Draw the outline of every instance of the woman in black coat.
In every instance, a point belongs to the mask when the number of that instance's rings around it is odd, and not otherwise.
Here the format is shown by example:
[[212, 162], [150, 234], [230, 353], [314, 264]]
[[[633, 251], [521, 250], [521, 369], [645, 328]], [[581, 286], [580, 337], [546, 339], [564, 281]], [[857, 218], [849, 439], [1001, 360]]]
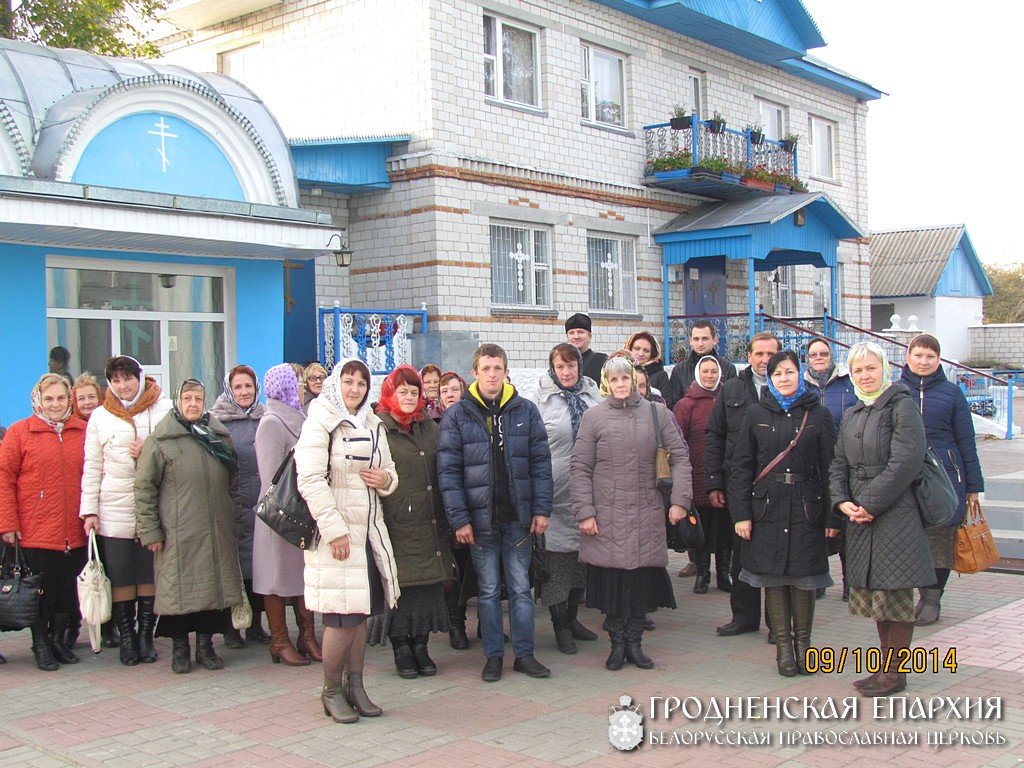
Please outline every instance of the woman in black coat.
[[984, 481], [977, 452], [972, 415], [965, 395], [957, 384], [947, 380], [940, 363], [940, 344], [931, 334], [920, 334], [910, 342], [902, 377], [916, 401], [923, 419], [928, 443], [944, 466], [958, 497], [957, 515], [948, 526], [931, 528], [926, 531], [935, 567], [936, 585], [920, 588], [920, 599], [915, 609], [916, 626], [926, 626], [936, 623], [940, 616], [940, 601], [954, 562], [955, 531], [963, 521], [968, 500], [977, 501], [979, 493], [984, 490]]
[[912, 642], [914, 627], [914, 588], [934, 583], [933, 563], [911, 483], [921, 474], [926, 452], [924, 423], [914, 401], [904, 386], [891, 383], [889, 365], [881, 348], [869, 341], [851, 346], [848, 356], [848, 365], [859, 403], [845, 412], [830, 472], [830, 492], [833, 505], [846, 519], [847, 576], [851, 586], [850, 613], [875, 620], [882, 659], [891, 658], [891, 664], [854, 684], [866, 696], [885, 696], [906, 689], [906, 676], [897, 670]]
[[830, 507], [826, 481], [836, 439], [831, 414], [807, 388], [795, 351], [783, 350], [773, 355], [767, 366], [768, 386], [758, 402], [747, 409], [738, 439], [728, 490], [729, 508], [738, 537], [751, 542], [744, 549], [740, 579], [754, 587], [765, 589], [765, 600], [774, 633], [779, 675], [806, 674], [805, 657], [810, 644], [816, 589], [833, 584], [829, 572], [826, 539], [839, 533], [835, 528], [824, 530]]

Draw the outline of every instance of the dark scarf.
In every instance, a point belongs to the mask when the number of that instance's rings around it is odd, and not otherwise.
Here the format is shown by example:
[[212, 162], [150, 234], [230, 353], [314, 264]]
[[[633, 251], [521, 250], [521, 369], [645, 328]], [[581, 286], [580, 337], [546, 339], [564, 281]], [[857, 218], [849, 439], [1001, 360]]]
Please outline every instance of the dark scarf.
[[554, 370], [549, 367], [548, 374], [554, 383], [563, 394], [569, 409], [573, 443], [576, 439], [580, 422], [584, 413], [588, 407], [580, 395], [583, 387], [583, 377], [581, 373], [576, 383], [571, 387], [566, 387], [560, 383]]
[[809, 368], [808, 372], [819, 388], [823, 392], [831, 377], [836, 369], [836, 365], [834, 362], [830, 364], [829, 368], [824, 371], [819, 372]]
[[195, 422], [188, 421], [182, 414], [179, 408], [179, 404], [182, 391], [187, 384], [198, 384], [202, 387], [201, 383], [194, 379], [188, 379], [180, 385], [176, 394], [172, 412], [175, 418], [199, 443], [203, 448], [216, 458], [232, 473], [237, 473], [239, 469], [237, 453], [231, 444], [223, 440], [210, 430], [209, 425], [210, 413], [206, 412]]

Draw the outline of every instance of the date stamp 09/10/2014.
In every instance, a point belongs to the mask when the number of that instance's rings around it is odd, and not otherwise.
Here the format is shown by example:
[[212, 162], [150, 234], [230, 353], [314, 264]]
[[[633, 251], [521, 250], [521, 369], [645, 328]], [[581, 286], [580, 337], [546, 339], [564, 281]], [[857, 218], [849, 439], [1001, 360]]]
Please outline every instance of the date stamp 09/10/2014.
[[937, 648], [893, 648], [883, 649], [876, 647], [809, 647], [805, 654], [805, 667], [809, 673], [840, 674], [849, 669], [858, 674], [883, 672], [910, 673], [919, 674], [944, 670], [955, 673], [957, 666], [957, 650], [954, 646], [944, 651]]

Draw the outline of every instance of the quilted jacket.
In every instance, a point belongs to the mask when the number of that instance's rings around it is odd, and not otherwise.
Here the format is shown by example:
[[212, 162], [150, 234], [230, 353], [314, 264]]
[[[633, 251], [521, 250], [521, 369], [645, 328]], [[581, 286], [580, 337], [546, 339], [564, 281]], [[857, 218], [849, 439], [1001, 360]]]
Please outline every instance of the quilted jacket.
[[845, 412], [830, 471], [831, 502], [835, 506], [850, 500], [865, 508], [876, 519], [864, 524], [848, 522], [845, 526], [846, 567], [848, 580], [851, 586], [873, 590], [890, 590], [933, 585], [935, 581], [933, 562], [911, 485], [922, 469], [926, 450], [924, 425], [913, 399], [902, 384], [893, 384], [870, 406], [859, 403]]
[[691, 471], [687, 448], [666, 408], [643, 399], [635, 392], [623, 400], [610, 396], [584, 414], [573, 450], [570, 473], [570, 485], [574, 514], [578, 523], [595, 516], [600, 533], [594, 536], [582, 536], [579, 561], [601, 567], [632, 570], [643, 567], [663, 567], [667, 566], [666, 509], [664, 498], [656, 486], [657, 429], [661, 432], [663, 444], [669, 452], [672, 480], [671, 502], [689, 510], [692, 504]]
[[22, 547], [52, 550], [74, 549], [85, 546], [86, 540], [82, 523], [78, 517], [80, 500], [86, 423], [73, 415], [66, 421], [60, 434], [35, 415], [11, 425], [0, 447], [0, 532], [20, 531]]
[[[489, 419], [481, 407], [475, 381], [460, 401], [445, 411], [440, 424], [437, 461], [438, 481], [442, 490], [446, 515], [453, 531], [470, 523], [477, 532], [490, 532], [494, 486]], [[512, 499], [519, 525], [530, 526], [533, 516], [551, 516], [553, 486], [550, 448], [543, 421], [535, 405], [517, 394], [513, 386], [506, 383], [502, 396], [501, 427], [505, 442], [504, 454]]]
[[113, 538], [132, 539], [136, 537], [136, 523], [134, 485], [136, 470], [136, 461], [128, 451], [135, 438], [146, 439], [172, 408], [171, 400], [162, 398], [144, 411], [134, 416], [132, 424], [119, 418], [101, 405], [90, 416], [86, 432], [84, 473], [82, 480], [81, 516], [98, 515], [100, 535]]
[[[367, 543], [381, 577], [387, 607], [394, 608], [400, 595], [397, 565], [379, 497], [394, 493], [399, 481], [382, 423], [376, 415], [368, 412], [362, 424], [337, 410], [322, 396], [310, 402], [307, 418], [295, 447], [298, 488], [317, 523], [321, 536], [315, 548], [305, 550], [305, 600], [307, 608], [320, 613], [370, 614], [372, 600], [367, 555]], [[382, 469], [390, 475], [392, 482], [387, 489], [370, 489], [361, 478], [358, 470], [369, 467]], [[344, 536], [349, 537], [350, 553], [346, 560], [333, 559], [330, 542]]]

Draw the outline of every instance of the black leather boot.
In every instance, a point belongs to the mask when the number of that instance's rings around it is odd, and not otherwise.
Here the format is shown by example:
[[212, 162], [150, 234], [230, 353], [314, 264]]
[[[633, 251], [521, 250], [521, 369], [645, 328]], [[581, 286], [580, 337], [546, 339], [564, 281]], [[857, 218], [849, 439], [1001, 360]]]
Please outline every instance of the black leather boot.
[[82, 625], [81, 615], [77, 612], [72, 614], [65, 632], [65, 639], [64, 644], [73, 651], [77, 644], [79, 638]]
[[216, 653], [214, 649], [211, 634], [196, 633], [196, 640], [197, 642], [195, 656], [196, 661], [209, 671], [222, 669], [224, 665], [223, 661]]
[[728, 565], [722, 567], [717, 565], [717, 557], [716, 560], [716, 587], [720, 590], [731, 594], [733, 588], [733, 584]]
[[624, 664], [625, 658], [625, 623], [623, 619], [610, 617], [605, 620], [604, 624], [609, 635], [611, 646], [611, 650], [605, 665], [608, 670], [614, 671], [621, 670]]
[[79, 659], [67, 645], [66, 640], [68, 626], [73, 615], [65, 613], [53, 615], [50, 625], [51, 652], [56, 661], [62, 664], [79, 664]]
[[240, 649], [245, 647], [245, 641], [240, 631], [231, 627], [223, 632], [224, 644], [228, 649]]
[[436, 665], [429, 655], [427, 650], [429, 638], [429, 634], [428, 635], [415, 636], [411, 638], [411, 645], [414, 661], [419, 675], [426, 676], [432, 676], [437, 673], [437, 669]]
[[127, 666], [136, 666], [139, 662], [139, 642], [136, 630], [136, 601], [134, 600], [114, 602], [112, 608], [112, 619], [116, 622], [120, 638], [119, 653], [120, 662]]
[[393, 648], [396, 669], [400, 677], [404, 679], [415, 679], [420, 674], [415, 660], [410, 642], [411, 638], [407, 637], [390, 637]]
[[653, 668], [654, 662], [644, 652], [642, 648], [642, 638], [644, 631], [644, 621], [639, 618], [630, 618], [626, 623], [625, 657], [639, 668], [647, 669]]
[[578, 617], [578, 612], [579, 606], [583, 603], [585, 592], [581, 589], [570, 590], [567, 602], [567, 613], [569, 620], [570, 629], [573, 639], [583, 641], [597, 641], [597, 635], [579, 622]]
[[711, 578], [710, 570], [698, 570], [692, 591], [696, 594], [705, 594], [708, 592]]
[[49, 620], [45, 618], [40, 618], [31, 626], [32, 644], [32, 651], [34, 655], [37, 668], [43, 671], [55, 671], [59, 669], [59, 665], [53, 655], [48, 635]]
[[449, 615], [451, 626], [449, 633], [449, 639], [451, 648], [457, 650], [464, 650], [470, 648], [470, 642], [466, 632], [466, 611], [465, 606], [459, 605], [449, 606]]
[[816, 599], [814, 591], [797, 589], [791, 586], [789, 590], [793, 624], [793, 642], [798, 673], [805, 675], [810, 674], [806, 668], [806, 655], [810, 645]]
[[[765, 602], [771, 621], [777, 653], [777, 668], [780, 675], [789, 677], [797, 675], [798, 669], [794, 652], [792, 630], [792, 616], [789, 587], [765, 587]], [[814, 599], [813, 592], [810, 592], [812, 603]]]
[[173, 638], [172, 657], [172, 671], [177, 674], [182, 674], [190, 672], [192, 667], [191, 660], [191, 650], [188, 637], [181, 637]]
[[158, 659], [158, 654], [154, 647], [153, 637], [157, 618], [154, 611], [155, 597], [150, 596], [137, 598], [138, 613], [139, 660], [143, 663], [155, 663]]
[[549, 606], [549, 610], [553, 627], [557, 646], [560, 652], [567, 654], [576, 654], [578, 650], [571, 632], [566, 602], [562, 602]]
[[118, 648], [120, 644], [120, 637], [116, 626], [116, 622], [112, 618], [101, 625], [101, 645], [105, 648]]

